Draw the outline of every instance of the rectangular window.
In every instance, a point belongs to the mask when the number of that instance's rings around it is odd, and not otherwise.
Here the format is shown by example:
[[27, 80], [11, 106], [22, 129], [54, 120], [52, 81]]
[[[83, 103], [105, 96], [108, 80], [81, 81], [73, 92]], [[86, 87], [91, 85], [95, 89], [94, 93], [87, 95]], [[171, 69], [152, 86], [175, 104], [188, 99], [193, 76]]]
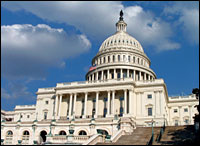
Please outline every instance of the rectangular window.
[[187, 119], [185, 119], [185, 124], [189, 124], [189, 120]]
[[30, 115], [27, 115], [27, 118], [30, 118]]
[[114, 73], [110, 74], [112, 75], [112, 79], [114, 79]]
[[115, 56], [113, 54], [113, 62], [115, 62]]
[[117, 73], [117, 78], [120, 79], [120, 73]]
[[152, 99], [152, 95], [150, 94], [147, 95], [148, 99]]
[[180, 121], [176, 120], [175, 121], [175, 126], [178, 126], [178, 122]]
[[176, 109], [174, 109], [174, 113], [177, 113], [179, 111]]
[[148, 116], [152, 116], [152, 108], [148, 108]]
[[108, 56], [108, 63], [110, 63], [110, 56]]
[[48, 104], [48, 101], [45, 101], [46, 104]]
[[133, 57], [133, 63], [135, 63], [135, 57]]
[[188, 108], [184, 108], [184, 112], [188, 112]]
[[47, 112], [44, 112], [44, 119], [47, 119]]
[[130, 56], [128, 56], [128, 62], [130, 62]]

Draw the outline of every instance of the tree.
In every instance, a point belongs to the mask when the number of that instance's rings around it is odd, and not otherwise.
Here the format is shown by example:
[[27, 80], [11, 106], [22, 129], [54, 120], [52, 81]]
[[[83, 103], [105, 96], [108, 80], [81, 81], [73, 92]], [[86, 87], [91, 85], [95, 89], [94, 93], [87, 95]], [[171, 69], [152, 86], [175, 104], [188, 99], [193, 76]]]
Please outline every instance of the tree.
[[[199, 117], [200, 119], [199, 115], [199, 105], [194, 106], [197, 107], [198, 113], [198, 114], [194, 114], [196, 115], [192, 118], [194, 118], [194, 122], [199, 122]], [[198, 88], [194, 88], [192, 91], [193, 94], [195, 94], [197, 99], [199, 100], [199, 89]]]

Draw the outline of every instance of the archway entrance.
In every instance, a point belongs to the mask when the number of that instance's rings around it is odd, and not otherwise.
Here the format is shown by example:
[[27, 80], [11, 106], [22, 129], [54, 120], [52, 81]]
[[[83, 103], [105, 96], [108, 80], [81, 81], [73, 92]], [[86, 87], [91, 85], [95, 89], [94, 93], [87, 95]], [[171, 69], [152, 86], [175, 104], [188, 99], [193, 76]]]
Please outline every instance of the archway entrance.
[[46, 138], [47, 132], [43, 130], [43, 131], [40, 132], [40, 143], [46, 142]]

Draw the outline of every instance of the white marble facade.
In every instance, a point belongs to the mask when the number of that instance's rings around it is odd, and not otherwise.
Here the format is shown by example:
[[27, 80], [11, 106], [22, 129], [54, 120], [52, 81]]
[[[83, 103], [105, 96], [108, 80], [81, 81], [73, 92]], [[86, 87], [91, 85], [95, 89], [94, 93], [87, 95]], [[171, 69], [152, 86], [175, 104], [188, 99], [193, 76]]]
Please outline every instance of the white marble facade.
[[[195, 107], [198, 103], [194, 95], [189, 95], [185, 97], [168, 97], [167, 88], [163, 79], [157, 79], [156, 75], [150, 67], [151, 63], [149, 59], [146, 55], [140, 43], [126, 32], [126, 24], [121, 16], [120, 19], [116, 24], [116, 33], [105, 40], [100, 47], [99, 51], [92, 61], [93, 68], [86, 75], [86, 81], [65, 83], [57, 83], [56, 87], [46, 88], [39, 88], [37, 92], [37, 100], [35, 105], [16, 106], [15, 110], [10, 112], [1, 111], [1, 133], [4, 144], [18, 144], [22, 139], [22, 144], [33, 144], [35, 140], [39, 143], [46, 141], [61, 143], [73, 142], [78, 143], [87, 143], [88, 140], [97, 133], [97, 129], [102, 129], [106, 134], [111, 136], [111, 139], [117, 135], [121, 129], [127, 132], [132, 132], [139, 126], [151, 126], [152, 119], [155, 121], [154, 126], [161, 126], [165, 123], [167, 125], [178, 125], [193, 124], [193, 115], [198, 112]], [[62, 135], [70, 135], [69, 130], [74, 129], [73, 139]], [[43, 135], [50, 134], [45, 138]]]

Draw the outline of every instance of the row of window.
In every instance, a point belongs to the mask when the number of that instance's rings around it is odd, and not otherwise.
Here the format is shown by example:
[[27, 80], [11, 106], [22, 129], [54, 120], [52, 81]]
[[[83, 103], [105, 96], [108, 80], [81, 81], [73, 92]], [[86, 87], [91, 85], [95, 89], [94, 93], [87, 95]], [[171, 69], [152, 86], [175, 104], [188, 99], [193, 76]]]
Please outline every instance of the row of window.
[[108, 41], [104, 43], [104, 48], [109, 46], [110, 45], [117, 45], [117, 43], [118, 41], [118, 44], [122, 44], [131, 45], [131, 46], [134, 45], [135, 47], [139, 47], [139, 44], [137, 42], [130, 40], [128, 40], [124, 41], [126, 40], [122, 40], [118, 39], [120, 40], [111, 40], [110, 42]]
[[[131, 69], [127, 70], [129, 69], [122, 69], [122, 72], [119, 70], [121, 69], [116, 69], [117, 78], [115, 79], [126, 78], [134, 78], [134, 70]], [[141, 71], [141, 76], [140, 75], [139, 71], [140, 73], [140, 71], [135, 70], [135, 80], [140, 80], [140, 77], [142, 81], [143, 80], [152, 80], [153, 78], [153, 77], [146, 73], [142, 72]], [[98, 71], [98, 72], [94, 73], [94, 80], [99, 80], [103, 80], [108, 79], [108, 75], [107, 76], [108, 71], [107, 73], [108, 70], [103, 70], [103, 75], [104, 73], [103, 79], [102, 78], [102, 71]], [[114, 79], [114, 69], [109, 69], [109, 75], [111, 75], [111, 77], [109, 76], [110, 78], [109, 79]], [[92, 78], [93, 74], [90, 74], [87, 78], [88, 81], [92, 81], [93, 80]], [[98, 79], [97, 79], [97, 75], [96, 74], [98, 73]], [[129, 70], [129, 74], [127, 73]], [[121, 72], [122, 74], [122, 75], [121, 77]]]
[[[12, 144], [13, 138], [13, 132], [10, 130], [6, 133], [5, 144]], [[22, 144], [29, 144], [29, 140], [30, 136], [29, 130], [28, 132], [27, 130], [23, 132], [22, 139]], [[86, 131], [82, 130], [77, 134], [80, 135], [87, 135]], [[59, 133], [59, 135], [67, 135], [65, 131], [63, 130], [62, 129]]]
[[[31, 115], [26, 115], [29, 120], [30, 116]], [[23, 115], [20, 115], [21, 118], [23, 118]]]
[[114, 62], [119, 62], [124, 61], [122, 62], [127, 62], [131, 63], [129, 62], [136, 63], [142, 65], [147, 66], [147, 62], [143, 59], [140, 59], [138, 56], [137, 59], [134, 55], [131, 59], [131, 56], [123, 55], [121, 60], [121, 55], [117, 55], [117, 57], [114, 55], [110, 55], [112, 56], [108, 56], [100, 57], [97, 61], [96, 59], [93, 63], [93, 67], [95, 64], [97, 65], [105, 63], [110, 63], [111, 61]]
[[[184, 108], [184, 112], [188, 112], [188, 108]], [[178, 109], [174, 109], [174, 113], [177, 113], [178, 111]]]

